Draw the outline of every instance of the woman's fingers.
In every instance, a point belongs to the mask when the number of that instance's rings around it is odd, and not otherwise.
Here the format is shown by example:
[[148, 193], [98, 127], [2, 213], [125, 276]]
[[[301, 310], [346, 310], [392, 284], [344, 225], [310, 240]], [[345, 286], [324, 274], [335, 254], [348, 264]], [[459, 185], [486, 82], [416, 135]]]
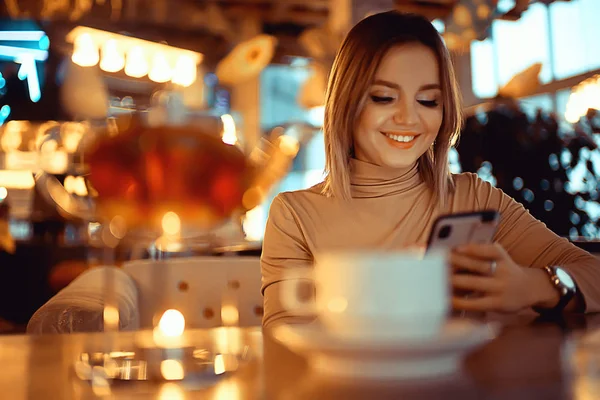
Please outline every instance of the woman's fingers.
[[486, 260], [459, 253], [452, 253], [449, 260], [454, 269], [460, 271], [467, 271], [476, 274], [484, 275], [488, 275], [496, 271], [492, 271], [493, 268], [492, 263], [496, 261]]
[[476, 275], [470, 274], [466, 274], [454, 273], [451, 278], [452, 285], [454, 289], [458, 289], [471, 291], [483, 293], [494, 293], [498, 292], [499, 288], [499, 284], [494, 278], [490, 277]]

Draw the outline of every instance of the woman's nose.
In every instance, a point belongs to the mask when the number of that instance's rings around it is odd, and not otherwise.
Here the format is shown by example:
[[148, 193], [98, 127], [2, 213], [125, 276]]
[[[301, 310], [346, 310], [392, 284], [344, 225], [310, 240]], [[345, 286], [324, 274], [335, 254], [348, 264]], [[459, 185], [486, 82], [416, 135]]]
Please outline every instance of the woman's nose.
[[419, 119], [415, 105], [410, 102], [406, 100], [398, 101], [398, 106], [394, 114], [393, 119], [396, 124], [404, 126], [413, 126], [417, 124]]

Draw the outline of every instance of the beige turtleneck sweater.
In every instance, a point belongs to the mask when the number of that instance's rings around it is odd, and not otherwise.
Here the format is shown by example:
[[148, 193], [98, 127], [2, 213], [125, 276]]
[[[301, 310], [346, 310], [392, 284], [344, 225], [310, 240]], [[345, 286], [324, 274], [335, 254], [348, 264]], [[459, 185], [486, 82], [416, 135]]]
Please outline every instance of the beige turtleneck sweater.
[[501, 221], [494, 240], [503, 246], [515, 262], [521, 266], [540, 268], [549, 265], [559, 265], [569, 272], [576, 282], [586, 304], [586, 311], [600, 311], [600, 260], [553, 233], [541, 222], [532, 217], [524, 207], [500, 190], [470, 173], [454, 175], [456, 190], [450, 197], [446, 210], [433, 204], [431, 192], [421, 179], [416, 166], [409, 171], [399, 175], [397, 170], [378, 166], [353, 159], [351, 163], [351, 201], [343, 201], [321, 195], [322, 184], [304, 190], [279, 194], [272, 203], [265, 232], [261, 262], [264, 303], [263, 326], [281, 322], [303, 320], [282, 308], [279, 298], [280, 283], [286, 269], [312, 266], [314, 254], [324, 251], [342, 249], [366, 249], [397, 250], [414, 246], [424, 247], [434, 220], [441, 214], [493, 209], [501, 212]]

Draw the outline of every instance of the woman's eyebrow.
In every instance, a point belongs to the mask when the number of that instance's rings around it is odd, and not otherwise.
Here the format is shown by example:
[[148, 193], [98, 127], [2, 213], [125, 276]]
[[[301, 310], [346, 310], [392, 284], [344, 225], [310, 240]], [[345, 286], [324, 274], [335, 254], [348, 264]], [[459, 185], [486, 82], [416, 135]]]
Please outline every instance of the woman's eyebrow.
[[440, 84], [436, 83], [431, 83], [433, 84], [427, 84], [420, 87], [419, 90], [428, 90], [437, 89], [441, 89], [441, 88]]
[[373, 82], [373, 85], [380, 85], [390, 87], [390, 88], [399, 90], [400, 89], [400, 85], [396, 84], [396, 83], [384, 80], [378, 79]]
[[[400, 90], [400, 86], [396, 83], [384, 80], [378, 79], [373, 82], [373, 85], [380, 85], [389, 87], [393, 89]], [[440, 84], [436, 83], [429, 83], [431, 84], [426, 84], [421, 86], [418, 90], [424, 90], [441, 89], [441, 88]]]

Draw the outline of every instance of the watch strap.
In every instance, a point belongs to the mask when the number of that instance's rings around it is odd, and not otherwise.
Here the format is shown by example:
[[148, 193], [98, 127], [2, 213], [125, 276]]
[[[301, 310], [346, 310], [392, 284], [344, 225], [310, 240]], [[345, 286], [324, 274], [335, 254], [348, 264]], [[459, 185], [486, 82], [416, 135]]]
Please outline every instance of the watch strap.
[[559, 293], [560, 298], [557, 304], [553, 308], [532, 307], [532, 309], [538, 313], [543, 315], [554, 314], [560, 314], [575, 295], [575, 290], [564, 285], [561, 281], [556, 272], [556, 267], [547, 266], [543, 268], [549, 276], [549, 278], [552, 284]]

